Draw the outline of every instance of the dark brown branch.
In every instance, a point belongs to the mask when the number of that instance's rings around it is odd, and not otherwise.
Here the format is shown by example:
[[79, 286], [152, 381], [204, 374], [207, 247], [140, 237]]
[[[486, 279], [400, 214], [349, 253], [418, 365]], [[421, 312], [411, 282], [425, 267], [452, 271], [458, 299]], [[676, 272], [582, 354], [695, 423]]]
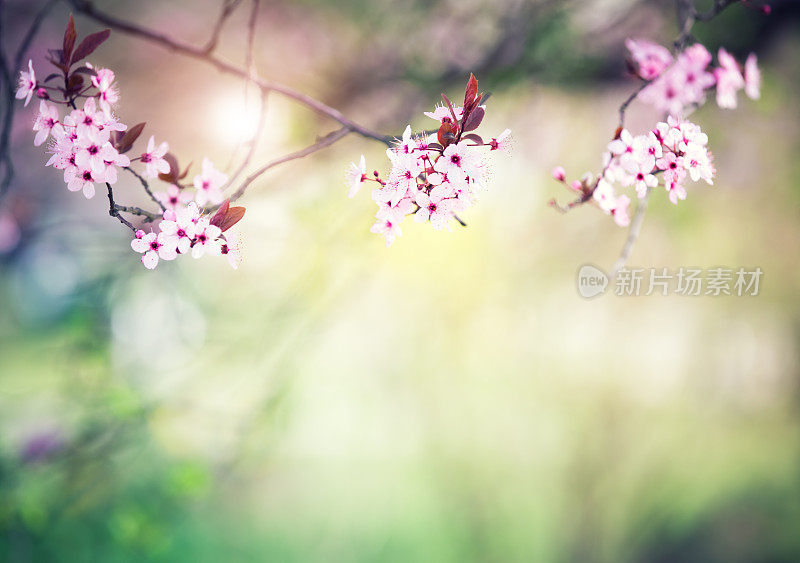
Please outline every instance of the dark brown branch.
[[[0, 182], [0, 197], [6, 191], [14, 176], [13, 162], [10, 153], [10, 133], [12, 128], [14, 116], [14, 73], [21, 69], [23, 60], [44, 19], [58, 0], [48, 0], [36, 14], [21, 43], [10, 68], [2, 45], [0, 45], [0, 72], [4, 86], [4, 108], [2, 126], [0, 133], [0, 163], [5, 166], [5, 172], [3, 178]], [[4, 12], [5, 4], [3, 0], [0, 4], [0, 37], [4, 37]]]
[[121, 223], [129, 228], [135, 232], [136, 228], [127, 220], [120, 214], [119, 209], [114, 200], [112, 186], [108, 183], [106, 183], [107, 188], [107, 192], [109, 203], [109, 215], [118, 219]]
[[[76, 11], [106, 26], [131, 35], [148, 40], [177, 53], [207, 62], [221, 72], [244, 78], [249, 76], [248, 70], [238, 66], [207, 52], [203, 49], [170, 37], [160, 32], [122, 20], [98, 10], [90, 0], [69, 0]], [[253, 83], [263, 90], [276, 92], [305, 106], [319, 114], [336, 121], [351, 131], [364, 137], [382, 142], [388, 146], [391, 144], [391, 138], [371, 130], [356, 123], [337, 110], [310, 96], [283, 84], [266, 80], [256, 75], [251, 78]]]
[[123, 168], [128, 171], [139, 180], [144, 190], [153, 202], [155, 202], [160, 208], [162, 212], [167, 210], [163, 204], [159, 199], [155, 197], [154, 193], [152, 192], [146, 179], [130, 167]]

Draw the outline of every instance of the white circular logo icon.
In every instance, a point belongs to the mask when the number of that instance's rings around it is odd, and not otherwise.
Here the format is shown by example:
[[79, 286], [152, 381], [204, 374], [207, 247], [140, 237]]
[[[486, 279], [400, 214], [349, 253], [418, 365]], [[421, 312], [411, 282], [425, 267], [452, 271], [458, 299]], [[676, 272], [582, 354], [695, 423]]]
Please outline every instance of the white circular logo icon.
[[607, 274], [595, 266], [587, 264], [582, 266], [578, 269], [576, 281], [578, 292], [582, 297], [589, 299], [604, 294], [607, 288], [609, 281]]

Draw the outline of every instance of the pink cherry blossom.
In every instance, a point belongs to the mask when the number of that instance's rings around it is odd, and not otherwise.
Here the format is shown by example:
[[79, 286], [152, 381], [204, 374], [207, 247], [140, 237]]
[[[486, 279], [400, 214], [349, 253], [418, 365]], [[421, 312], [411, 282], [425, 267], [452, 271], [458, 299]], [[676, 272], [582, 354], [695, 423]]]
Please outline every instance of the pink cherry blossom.
[[165, 235], [162, 233], [157, 234], [153, 232], [146, 233], [142, 230], [137, 230], [131, 244], [131, 248], [135, 251], [142, 254], [141, 261], [144, 266], [148, 269], [154, 269], [157, 265], [160, 259], [169, 261], [174, 260], [177, 256], [176, 249], [165, 243]]
[[39, 111], [33, 126], [33, 130], [37, 132], [34, 141], [34, 146], [40, 146], [50, 135], [54, 128], [60, 128], [58, 108], [54, 105], [48, 104], [45, 100], [41, 100]]
[[481, 159], [479, 154], [475, 150], [470, 150], [468, 141], [462, 141], [457, 144], [450, 144], [444, 151], [439, 159], [435, 162], [434, 169], [438, 172], [448, 175], [452, 181], [465, 176], [479, 176], [481, 173]]
[[645, 40], [636, 40], [629, 38], [625, 43], [638, 70], [638, 75], [645, 80], [652, 80], [658, 77], [672, 62], [673, 58], [669, 50], [662, 46]]
[[[437, 105], [433, 112], [424, 112], [424, 115], [442, 123], [446, 121], [452, 121], [452, 116], [448, 107], [444, 105]], [[457, 119], [461, 119], [463, 115], [463, 107], [453, 107]]]
[[167, 174], [170, 170], [169, 163], [163, 158], [169, 149], [168, 143], [163, 142], [156, 148], [154, 136], [151, 136], [148, 142], [146, 152], [142, 154], [140, 158], [141, 162], [145, 164], [145, 170], [144, 175], [149, 178], [153, 178], [157, 177], [159, 173]]
[[193, 243], [191, 253], [194, 258], [200, 258], [204, 253], [219, 254], [221, 249], [221, 242], [219, 238], [221, 234], [221, 230], [216, 225], [210, 225], [210, 219], [207, 217], [202, 217], [195, 223], [195, 234]]
[[169, 209], [163, 213], [163, 219], [159, 225], [159, 229], [164, 236], [164, 244], [175, 249], [178, 254], [184, 254], [188, 252], [196, 235], [197, 226], [193, 220], [194, 216], [193, 210], [185, 208], [178, 211]]
[[633, 152], [633, 137], [627, 129], [623, 129], [617, 139], [611, 141], [608, 145], [608, 150], [614, 155], [619, 155]]
[[24, 106], [27, 106], [36, 89], [36, 76], [32, 64], [32, 60], [29, 60], [27, 72], [21, 70], [18, 84], [18, 88], [15, 95], [15, 99], [25, 99]]
[[384, 235], [387, 247], [391, 246], [397, 237], [402, 235], [402, 231], [398, 223], [388, 218], [378, 218], [378, 220], [374, 223], [370, 229], [372, 233]]
[[564, 168], [560, 166], [557, 167], [552, 170], [552, 177], [556, 180], [560, 182], [564, 182], [565, 181], [566, 173]]
[[201, 174], [195, 176], [193, 181], [196, 191], [195, 200], [199, 206], [203, 206], [210, 202], [211, 204], [216, 205], [222, 203], [225, 197], [221, 189], [228, 180], [228, 176], [215, 168], [212, 161], [205, 157], [202, 162], [202, 167]]
[[176, 210], [184, 207], [193, 200], [193, 196], [187, 191], [174, 184], [172, 184], [168, 187], [166, 192], [155, 192], [155, 197], [168, 209]]
[[237, 238], [238, 239], [233, 241], [229, 240], [223, 241], [220, 248], [220, 254], [226, 257], [230, 265], [234, 269], [238, 269], [238, 268], [242, 261], [242, 245], [241, 240]]
[[729, 109], [733, 109], [737, 107], [737, 102], [736, 95], [739, 90], [745, 87], [745, 80], [734, 57], [727, 52], [724, 48], [720, 48], [718, 54], [718, 58], [720, 66], [713, 71], [717, 82], [717, 90], [716, 99], [719, 107]]
[[448, 198], [447, 190], [441, 186], [439, 186], [431, 190], [430, 196], [421, 191], [416, 194], [416, 202], [420, 209], [415, 214], [415, 221], [420, 222], [430, 221], [432, 227], [436, 230], [441, 230], [447, 226], [452, 216], [452, 201]]
[[353, 198], [360, 190], [363, 184], [367, 179], [365, 158], [362, 154], [361, 156], [359, 164], [351, 163], [345, 174], [345, 178], [346, 184], [349, 188], [348, 195], [349, 198]]
[[621, 227], [625, 227], [630, 224], [629, 209], [631, 199], [626, 195], [621, 193], [617, 198], [613, 206], [610, 211], [616, 224]]
[[668, 192], [668, 198], [672, 203], [677, 205], [678, 200], [684, 200], [686, 197], [686, 190], [680, 182], [673, 181], [667, 183], [666, 187]]
[[494, 138], [489, 142], [490, 150], [494, 151], [499, 150], [505, 152], [511, 152], [514, 145], [514, 140], [511, 134], [511, 129], [505, 129], [498, 137]]
[[65, 169], [64, 175], [67, 187], [71, 191], [81, 191], [87, 199], [91, 199], [95, 194], [94, 182], [103, 181], [98, 177], [94, 176], [91, 167], [81, 166], [71, 166]]
[[111, 114], [111, 106], [115, 105], [119, 99], [119, 95], [115, 86], [112, 85], [116, 75], [111, 69], [96, 68], [96, 74], [91, 77], [91, 81], [99, 93], [99, 103], [104, 112], [109, 115]]
[[745, 94], [752, 99], [756, 100], [760, 98], [761, 74], [757, 62], [757, 56], [752, 52], [748, 57], [745, 62], [744, 78], [745, 82]]

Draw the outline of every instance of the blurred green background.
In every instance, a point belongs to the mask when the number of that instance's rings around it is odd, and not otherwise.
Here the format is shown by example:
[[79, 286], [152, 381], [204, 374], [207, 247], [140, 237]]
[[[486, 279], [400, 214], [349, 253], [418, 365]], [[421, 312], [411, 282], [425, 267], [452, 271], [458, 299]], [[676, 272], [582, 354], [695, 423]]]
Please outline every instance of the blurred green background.
[[[34, 110], [19, 105], [12, 141], [18, 176], [0, 210], [21, 226], [21, 238], [0, 250], [0, 561], [800, 561], [800, 298], [800, 100], [800, 21], [796, 2], [776, 2], [770, 19], [739, 5], [695, 32], [712, 51], [723, 44], [740, 57], [755, 49], [764, 73], [763, 98], [727, 112], [710, 103], [692, 118], [708, 132], [719, 175], [713, 188], [695, 183], [677, 208], [656, 192], [630, 265], [644, 267], [761, 267], [764, 273], [758, 297], [659, 297], [580, 299], [574, 274], [583, 263], [611, 266], [627, 234], [589, 206], [562, 217], [546, 206], [550, 197], [570, 197], [548, 174], [561, 163], [572, 179], [600, 166], [600, 154], [616, 124], [616, 109], [634, 86], [624, 75], [624, 37], [646, 37], [668, 43], [676, 32], [671, 1], [278, 0], [261, 2], [255, 58], [261, 75], [293, 85], [341, 109], [354, 120], [388, 133], [431, 126], [421, 112], [434, 106], [442, 90], [457, 97], [471, 70], [493, 94], [482, 130], [491, 136], [510, 126], [516, 138], [515, 155], [495, 158], [490, 191], [464, 216], [470, 227], [445, 234], [408, 220], [392, 249], [368, 232], [375, 207], [366, 193], [348, 201], [342, 169], [363, 152], [371, 169], [386, 167], [381, 145], [353, 136], [312, 157], [285, 165], [264, 176], [245, 197], [245, 260], [237, 272], [218, 259], [177, 260], [146, 272], [128, 245], [129, 232], [106, 214], [107, 203], [67, 192], [58, 171], [47, 169], [29, 130]], [[221, 166], [231, 163], [242, 120], [242, 84], [203, 65], [116, 32], [90, 60], [117, 71], [123, 123], [147, 121], [149, 133], [167, 141], [184, 164], [208, 156]], [[97, 2], [107, 11], [202, 44], [220, 9], [218, 1]], [[336, 126], [272, 95], [257, 163], [305, 145]], [[37, 69], [44, 69], [46, 48], [59, 44], [69, 9], [58, 4], [30, 50]], [[16, 47], [39, 2], [8, 1], [4, 45]], [[242, 61], [247, 6], [229, 20], [219, 49], [223, 57]], [[635, 103], [628, 117], [632, 131], [645, 131], [659, 116]], [[143, 203], [136, 182], [124, 176], [116, 192], [123, 203]], [[98, 27], [77, 17], [81, 35]]]

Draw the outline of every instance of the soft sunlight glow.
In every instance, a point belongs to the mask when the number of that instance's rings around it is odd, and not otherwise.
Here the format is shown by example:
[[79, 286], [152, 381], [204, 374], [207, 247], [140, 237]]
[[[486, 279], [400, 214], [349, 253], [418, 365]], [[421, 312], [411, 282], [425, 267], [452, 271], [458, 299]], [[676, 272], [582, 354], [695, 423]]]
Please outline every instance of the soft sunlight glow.
[[253, 93], [248, 94], [246, 103], [243, 92], [238, 92], [230, 94], [219, 101], [215, 109], [215, 127], [219, 134], [219, 138], [227, 144], [234, 145], [249, 142], [257, 132], [259, 117], [259, 97]]

